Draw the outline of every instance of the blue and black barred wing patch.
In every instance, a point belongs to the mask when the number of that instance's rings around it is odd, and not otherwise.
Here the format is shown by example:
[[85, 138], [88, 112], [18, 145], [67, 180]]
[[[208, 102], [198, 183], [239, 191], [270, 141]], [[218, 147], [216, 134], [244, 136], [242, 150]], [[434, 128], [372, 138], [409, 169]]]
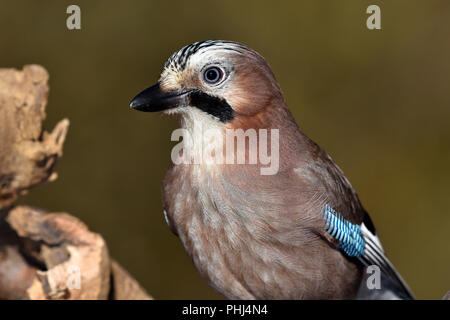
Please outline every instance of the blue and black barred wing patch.
[[362, 235], [361, 226], [352, 223], [346, 220], [338, 213], [332, 208], [328, 205], [325, 205], [324, 212], [324, 216], [326, 221], [325, 230], [328, 233], [334, 238], [339, 241], [339, 248], [343, 251], [349, 256], [354, 257], [360, 257], [364, 255], [366, 243]]
[[397, 293], [406, 299], [414, 299], [408, 287], [401, 277], [387, 258], [382, 247], [378, 237], [367, 228], [363, 222], [361, 225], [353, 224], [328, 205], [324, 205], [323, 214], [325, 221], [325, 231], [339, 242], [339, 249], [349, 256], [358, 258], [364, 266], [375, 265], [379, 267], [381, 272], [397, 290]]

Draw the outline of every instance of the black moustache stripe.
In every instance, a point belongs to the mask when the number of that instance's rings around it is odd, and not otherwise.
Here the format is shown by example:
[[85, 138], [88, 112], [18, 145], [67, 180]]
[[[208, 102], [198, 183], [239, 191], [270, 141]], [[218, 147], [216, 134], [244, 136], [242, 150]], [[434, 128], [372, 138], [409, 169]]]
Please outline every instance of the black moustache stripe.
[[213, 96], [207, 94], [201, 91], [193, 91], [190, 95], [190, 104], [207, 113], [219, 119], [221, 122], [225, 123], [234, 119], [234, 111], [225, 99], [223, 99]]

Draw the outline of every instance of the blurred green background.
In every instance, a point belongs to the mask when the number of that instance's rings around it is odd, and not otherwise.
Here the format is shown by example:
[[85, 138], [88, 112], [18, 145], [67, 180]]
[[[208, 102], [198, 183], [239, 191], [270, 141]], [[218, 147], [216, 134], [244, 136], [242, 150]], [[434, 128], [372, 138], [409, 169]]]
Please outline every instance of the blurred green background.
[[[57, 164], [59, 179], [36, 189], [20, 201], [54, 211], [66, 211], [82, 219], [91, 229], [105, 236], [111, 253], [157, 299], [220, 298], [197, 273], [178, 240], [168, 229], [162, 215], [160, 183], [170, 160], [170, 132], [177, 127], [175, 121], [164, 116], [129, 111], [128, 103], [134, 95], [156, 81], [163, 64], [170, 54], [188, 43], [208, 39], [225, 39], [243, 42], [261, 53], [269, 62], [285, 94], [289, 106], [303, 130], [324, 148], [344, 170], [376, 224], [388, 255], [419, 299], [440, 299], [450, 288], [450, 247], [449, 243], [450, 209], [448, 202], [450, 191], [450, 1], [399, 0], [395, 1], [211, 1], [38, 1], [0, 0], [0, 67], [22, 68], [25, 64], [37, 63], [46, 67], [50, 74], [50, 94], [45, 127], [50, 130], [60, 118], [69, 117], [71, 124], [63, 159]], [[369, 31], [366, 27], [366, 7], [377, 3], [381, 8], [382, 30]], [[66, 8], [70, 3], [81, 6], [81, 30], [69, 31], [66, 27]]]

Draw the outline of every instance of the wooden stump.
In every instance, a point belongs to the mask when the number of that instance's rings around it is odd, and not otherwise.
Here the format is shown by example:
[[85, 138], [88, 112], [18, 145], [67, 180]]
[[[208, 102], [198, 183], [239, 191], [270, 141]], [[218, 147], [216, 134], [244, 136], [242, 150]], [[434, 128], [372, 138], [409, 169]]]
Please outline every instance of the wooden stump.
[[44, 210], [25, 206], [14, 207], [13, 203], [18, 197], [39, 184], [56, 179], [57, 175], [53, 170], [55, 164], [62, 155], [62, 149], [69, 125], [68, 119], [61, 120], [50, 134], [42, 130], [48, 91], [48, 73], [43, 67], [36, 65], [24, 66], [22, 71], [11, 69], [0, 69], [0, 299], [152, 299], [142, 287], [114, 260], [110, 259], [105, 241], [100, 235], [90, 231], [83, 222], [66, 213], [48, 213]]

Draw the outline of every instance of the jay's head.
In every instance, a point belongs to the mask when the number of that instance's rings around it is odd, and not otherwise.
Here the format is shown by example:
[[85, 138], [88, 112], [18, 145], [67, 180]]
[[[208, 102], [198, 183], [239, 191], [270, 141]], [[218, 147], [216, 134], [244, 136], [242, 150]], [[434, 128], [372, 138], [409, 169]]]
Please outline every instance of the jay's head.
[[241, 44], [227, 41], [213, 41], [209, 40], [192, 44], [184, 47], [169, 58], [165, 64], [158, 82], [140, 93], [131, 101], [130, 107], [135, 110], [150, 112], [161, 111], [197, 121], [208, 122], [229, 127], [250, 126], [249, 122], [261, 123], [268, 114], [273, 114], [275, 108], [283, 108], [284, 102], [280, 89], [274, 76], [264, 58], [253, 50]]

